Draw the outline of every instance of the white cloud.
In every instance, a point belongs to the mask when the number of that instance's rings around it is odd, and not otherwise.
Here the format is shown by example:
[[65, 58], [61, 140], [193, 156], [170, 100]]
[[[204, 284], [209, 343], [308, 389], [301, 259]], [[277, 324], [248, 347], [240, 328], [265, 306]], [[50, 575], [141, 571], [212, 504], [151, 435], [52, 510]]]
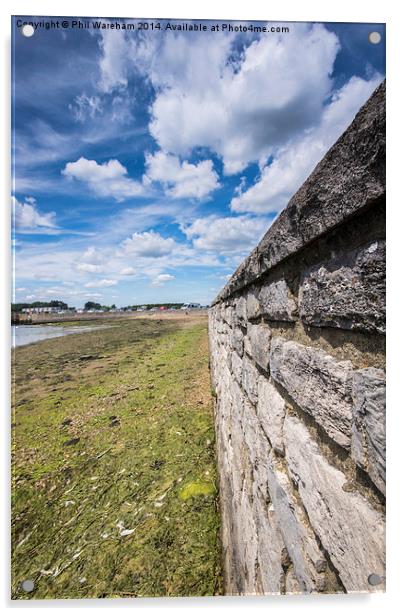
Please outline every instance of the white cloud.
[[89, 96], [84, 93], [80, 95], [76, 96], [73, 103], [69, 104], [69, 108], [73, 115], [76, 120], [80, 122], [85, 122], [89, 118], [93, 119], [98, 114], [102, 114], [102, 103], [100, 97], [96, 96]]
[[88, 263], [98, 264], [103, 262], [104, 260], [104, 256], [102, 252], [94, 246], [91, 246], [86, 249], [82, 256], [82, 260]]
[[143, 257], [154, 258], [162, 257], [170, 254], [175, 249], [176, 245], [175, 241], [171, 238], [164, 238], [158, 233], [152, 230], [141, 233], [135, 233], [129, 238], [122, 242], [122, 246], [125, 253]]
[[95, 160], [89, 160], [83, 157], [74, 162], [68, 162], [62, 172], [64, 176], [78, 180], [87, 184], [94, 194], [101, 197], [112, 197], [118, 201], [143, 194], [143, 188], [141, 184], [129, 178], [127, 169], [116, 159], [112, 159], [99, 165]]
[[117, 280], [109, 279], [101, 279], [103, 280], [89, 282], [85, 284], [85, 288], [100, 288], [114, 286], [116, 285], [118, 281]]
[[100, 273], [104, 271], [104, 267], [100, 265], [97, 265], [89, 263], [77, 263], [75, 266], [78, 271], [80, 271], [90, 273]]
[[168, 274], [159, 274], [152, 280], [151, 285], [151, 286], [158, 287], [164, 286], [165, 283], [175, 279], [175, 276]]
[[201, 199], [207, 196], [213, 191], [219, 187], [218, 176], [213, 168], [213, 164], [211, 160], [205, 160], [196, 164], [192, 164], [186, 161], [180, 162], [178, 157], [159, 151], [153, 155], [149, 154], [146, 157], [146, 163], [147, 171], [144, 181], [160, 182], [168, 195], [174, 198], [193, 198]]
[[330, 103], [325, 108], [318, 126], [310, 131], [304, 133], [279, 151], [273, 162], [262, 169], [261, 176], [255, 185], [244, 192], [237, 191], [237, 196], [231, 200], [231, 209], [236, 212], [252, 212], [257, 213], [278, 212], [285, 206], [290, 198], [308, 176], [329, 148], [347, 127], [361, 106], [368, 98], [380, 81], [380, 77], [376, 74], [369, 82], [354, 76], [339, 91], [334, 94]]
[[56, 228], [55, 217], [55, 212], [45, 213], [40, 213], [36, 207], [36, 200], [31, 197], [26, 198], [24, 203], [21, 203], [15, 196], [11, 196], [11, 206], [14, 218], [14, 222], [17, 228], [17, 229], [34, 230], [40, 230], [44, 231]]
[[117, 89], [125, 88], [128, 82], [127, 77], [128, 64], [127, 49], [124, 33], [112, 30], [104, 30], [99, 40], [100, 47], [102, 51], [102, 54], [99, 67], [101, 75], [99, 83], [100, 90], [105, 93], [109, 93]]
[[249, 162], [267, 158], [299, 132], [314, 125], [321, 114], [324, 101], [330, 92], [332, 83], [330, 77], [339, 45], [337, 37], [322, 25], [292, 24], [291, 33], [280, 36], [262, 36], [239, 53], [234, 45], [235, 37], [210, 35], [188, 37], [181, 35], [165, 37], [147, 71], [150, 80], [158, 92], [151, 109], [152, 117], [150, 132], [163, 150], [177, 155], [186, 156], [194, 147], [207, 146], [223, 158], [226, 173], [237, 173], [246, 167]]
[[193, 245], [197, 250], [210, 251], [224, 254], [233, 253], [241, 253], [252, 249], [259, 241], [268, 228], [269, 222], [267, 219], [244, 216], [219, 218], [215, 216], [208, 217], [195, 220], [191, 225], [181, 228], [187, 237], [193, 241]]
[[[102, 294], [98, 293], [85, 293], [85, 300], [86, 299], [90, 298], [93, 299], [102, 299], [104, 296]], [[84, 295], [80, 293], [79, 295]]]
[[120, 272], [121, 275], [124, 276], [131, 276], [135, 274], [136, 274], [136, 270], [132, 267], [124, 267]]
[[80, 272], [93, 273], [100, 273], [105, 271], [105, 255], [98, 249], [94, 246], [89, 246], [86, 250], [80, 257], [77, 261], [74, 266], [76, 270]]

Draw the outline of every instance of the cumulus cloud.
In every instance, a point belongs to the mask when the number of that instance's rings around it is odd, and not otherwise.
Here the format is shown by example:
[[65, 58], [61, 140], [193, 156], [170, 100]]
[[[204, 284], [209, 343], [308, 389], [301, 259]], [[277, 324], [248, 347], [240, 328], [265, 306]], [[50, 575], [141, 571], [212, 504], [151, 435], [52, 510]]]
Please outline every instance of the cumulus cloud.
[[348, 126], [361, 106], [368, 98], [380, 81], [380, 76], [376, 75], [367, 81], [357, 77], [353, 77], [344, 85], [342, 89], [334, 93], [330, 102], [325, 108], [318, 126], [295, 139], [281, 149], [271, 163], [263, 168], [259, 180], [252, 187], [242, 192], [244, 185], [238, 188], [237, 195], [231, 200], [231, 209], [236, 212], [248, 212], [259, 213], [278, 212], [285, 206], [290, 198], [311, 172], [329, 148]]
[[36, 206], [36, 200], [32, 197], [27, 197], [24, 202], [20, 202], [15, 196], [11, 196], [11, 206], [14, 219], [14, 223], [17, 229], [24, 230], [40, 230], [44, 231], [54, 229], [57, 227], [55, 221], [55, 212], [45, 213], [40, 213]]
[[141, 233], [135, 233], [122, 242], [122, 247], [125, 253], [148, 258], [156, 258], [168, 255], [176, 248], [176, 242], [171, 238], [164, 238], [158, 233], [152, 230]]
[[94, 246], [89, 246], [85, 251], [80, 257], [74, 265], [75, 269], [80, 272], [93, 273], [100, 273], [105, 271], [104, 263], [105, 261], [105, 256], [103, 252], [102, 252]]
[[[235, 37], [206, 35], [198, 38], [180, 35], [166, 37], [158, 50], [157, 59], [148, 69], [149, 79], [158, 91], [151, 110], [150, 132], [163, 150], [183, 156], [196, 147], [203, 146], [210, 148], [223, 158], [225, 173], [232, 174], [241, 171], [250, 162], [267, 158], [287, 142], [298, 132], [314, 125], [322, 110], [324, 101], [330, 92], [332, 83], [330, 76], [339, 46], [338, 38], [322, 25], [293, 24], [290, 34], [274, 37], [265, 36], [255, 40], [239, 53]], [[176, 122], [180, 117], [180, 128]]]
[[256, 245], [268, 228], [270, 222], [265, 218], [258, 218], [245, 216], [231, 217], [222, 217], [210, 216], [195, 220], [191, 225], [181, 228], [187, 237], [192, 240], [194, 247], [198, 250], [215, 252], [224, 254], [235, 253], [240, 253], [244, 251], [250, 250]]
[[151, 285], [151, 286], [155, 287], [159, 287], [164, 286], [165, 283], [174, 279], [175, 279], [175, 276], [168, 274], [159, 274], [152, 280]]
[[130, 267], [126, 267], [121, 270], [120, 273], [123, 276], [131, 276], [135, 274], [136, 274], [136, 270], [133, 267], [129, 266]]
[[213, 164], [211, 160], [205, 160], [195, 164], [190, 163], [186, 161], [180, 162], [178, 157], [159, 151], [153, 155], [149, 154], [146, 157], [146, 165], [147, 171], [143, 182], [160, 182], [164, 187], [166, 194], [174, 198], [192, 198], [201, 199], [206, 197], [213, 191], [219, 187], [218, 176], [213, 168]]
[[112, 159], [106, 162], [99, 164], [94, 160], [89, 160], [83, 157], [74, 162], [68, 162], [62, 172], [64, 176], [86, 183], [94, 194], [101, 197], [111, 197], [118, 201], [143, 194], [143, 186], [139, 183], [128, 177], [128, 171], [118, 160]]
[[99, 288], [115, 286], [117, 284], [117, 280], [109, 279], [101, 279], [103, 280], [93, 281], [89, 282], [84, 285], [87, 288]]
[[100, 273], [104, 271], [104, 270], [103, 266], [89, 263], [77, 263], [75, 266], [78, 271], [90, 273]]

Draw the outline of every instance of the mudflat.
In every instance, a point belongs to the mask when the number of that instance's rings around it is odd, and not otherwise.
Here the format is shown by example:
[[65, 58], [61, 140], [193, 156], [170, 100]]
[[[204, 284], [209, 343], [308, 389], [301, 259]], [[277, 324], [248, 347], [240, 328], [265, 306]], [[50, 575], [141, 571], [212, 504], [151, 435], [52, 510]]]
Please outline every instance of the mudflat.
[[[47, 340], [14, 349], [13, 354], [12, 580], [13, 598], [60, 598], [212, 595], [221, 593], [220, 551], [212, 401], [208, 367], [207, 321], [205, 315], [178, 315], [174, 318], [161, 318], [157, 315], [150, 318], [118, 318], [109, 327]], [[33, 582], [34, 589], [27, 593], [21, 586], [26, 579]]]

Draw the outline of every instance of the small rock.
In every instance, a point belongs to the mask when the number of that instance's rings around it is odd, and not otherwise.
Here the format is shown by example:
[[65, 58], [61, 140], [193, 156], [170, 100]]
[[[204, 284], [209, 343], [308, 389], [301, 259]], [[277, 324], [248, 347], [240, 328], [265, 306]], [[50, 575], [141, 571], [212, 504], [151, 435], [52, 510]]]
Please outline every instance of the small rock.
[[69, 440], [64, 442], [65, 447], [66, 446], [69, 446], [77, 444], [80, 440], [80, 438], [78, 437], [70, 439]]
[[66, 426], [71, 425], [72, 421], [72, 419], [71, 418], [67, 418], [63, 420], [61, 424], [62, 426]]

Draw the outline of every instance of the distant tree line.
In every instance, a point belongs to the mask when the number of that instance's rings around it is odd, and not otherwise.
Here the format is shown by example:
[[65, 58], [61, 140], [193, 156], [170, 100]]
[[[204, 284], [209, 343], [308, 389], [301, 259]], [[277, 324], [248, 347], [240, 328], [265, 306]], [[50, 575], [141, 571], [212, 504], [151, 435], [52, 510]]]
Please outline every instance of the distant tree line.
[[91, 301], [87, 301], [84, 306], [84, 310], [88, 311], [91, 310], [102, 310], [104, 311], [115, 310], [117, 305], [113, 304], [110, 306], [102, 305], [98, 303]]
[[[69, 307], [68, 304], [60, 300], [52, 300], [48, 302], [39, 301], [28, 303], [29, 302], [12, 303], [11, 308], [12, 312], [21, 312], [22, 309], [32, 308], [53, 307], [59, 308], [66, 311]], [[173, 303], [170, 302], [166, 303], [154, 303], [130, 305], [123, 307], [122, 310], [136, 310], [140, 308], [149, 310], [153, 308], [158, 308], [165, 307], [166, 309], [170, 309], [174, 308], [179, 309], [183, 306], [183, 303]], [[100, 310], [105, 311], [116, 310], [116, 305], [112, 304], [111, 306], [103, 305], [99, 303], [91, 301], [87, 301], [84, 306], [84, 311], [95, 310]], [[69, 309], [74, 310], [76, 308], [71, 308]]]
[[19, 312], [25, 308], [31, 308], [52, 307], [56, 307], [64, 310], [68, 309], [68, 304], [60, 300], [52, 300], [48, 302], [37, 301], [30, 303], [12, 303], [11, 308], [12, 312]]
[[132, 305], [124, 307], [123, 310], [127, 310], [132, 309], [134, 310], [139, 308], [143, 308], [148, 310], [152, 308], [159, 308], [164, 307], [168, 309], [174, 308], [178, 309], [182, 307], [184, 303], [171, 303], [167, 302], [169, 303], [158, 303], [140, 304]]

